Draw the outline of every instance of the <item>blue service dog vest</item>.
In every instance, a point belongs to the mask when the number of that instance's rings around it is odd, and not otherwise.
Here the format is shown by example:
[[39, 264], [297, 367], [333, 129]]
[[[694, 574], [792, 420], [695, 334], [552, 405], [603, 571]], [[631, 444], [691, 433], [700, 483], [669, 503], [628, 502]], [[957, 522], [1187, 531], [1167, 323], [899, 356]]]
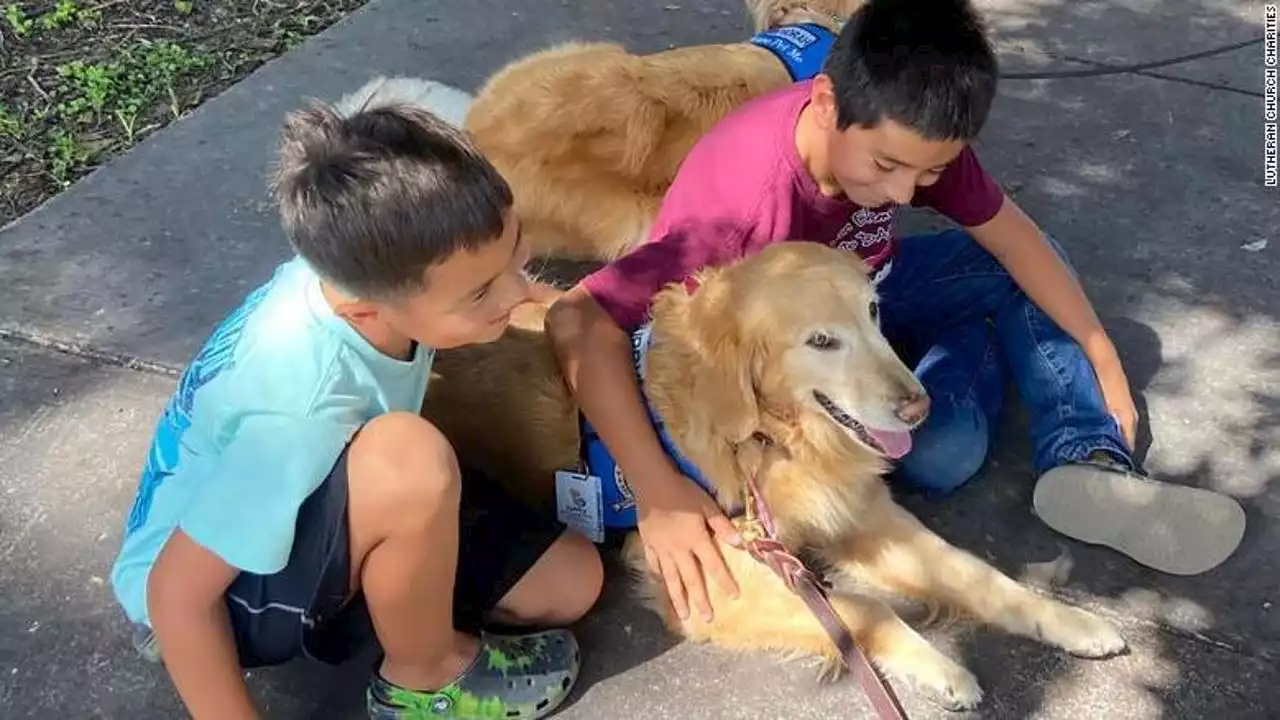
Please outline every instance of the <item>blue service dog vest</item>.
[[810, 23], [786, 26], [760, 32], [749, 40], [752, 44], [769, 50], [784, 64], [793, 81], [809, 80], [821, 72], [827, 56], [836, 41], [836, 34], [821, 25]]
[[[603, 524], [606, 529], [629, 530], [637, 526], [635, 498], [616, 462], [599, 436], [586, 418], [579, 413], [582, 448], [581, 454], [586, 473], [600, 479], [603, 503]], [[664, 423], [649, 403], [644, 394], [644, 360], [650, 345], [651, 327], [646, 325], [632, 333], [632, 359], [648, 415], [663, 447], [682, 473], [696, 482], [706, 491], [714, 495], [714, 488], [691, 462], [680, 453], [671, 438]]]

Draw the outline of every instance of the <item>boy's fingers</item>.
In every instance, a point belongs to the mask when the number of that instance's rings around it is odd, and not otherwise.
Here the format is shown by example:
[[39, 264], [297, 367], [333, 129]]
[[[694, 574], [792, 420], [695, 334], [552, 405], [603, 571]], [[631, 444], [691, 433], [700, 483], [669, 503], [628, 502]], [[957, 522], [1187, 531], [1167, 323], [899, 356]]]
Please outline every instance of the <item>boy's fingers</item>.
[[1136, 417], [1126, 412], [1121, 412], [1117, 410], [1112, 410], [1112, 417], [1120, 428], [1123, 438], [1131, 451], [1136, 447]]
[[674, 608], [678, 617], [682, 619], [687, 619], [689, 615], [689, 610], [685, 595], [685, 589], [681, 581], [680, 574], [675, 564], [669, 556], [658, 555], [658, 560], [661, 573]]
[[713, 506], [712, 510], [707, 513], [707, 522], [719, 540], [735, 547], [742, 547], [742, 538], [732, 521], [719, 511], [718, 506]]
[[706, 622], [710, 622], [712, 618], [712, 612], [701, 571], [695, 555], [688, 550], [676, 556], [676, 562], [680, 570], [681, 578], [689, 596], [690, 604], [695, 606]]
[[659, 562], [657, 554], [649, 544], [643, 542], [644, 557], [651, 574], [657, 578], [662, 576], [661, 566]]
[[737, 598], [739, 594], [737, 584], [728, 569], [727, 564], [717, 546], [712, 543], [707, 543], [699, 548], [696, 555], [705, 573], [712, 576], [719, 587], [731, 598]]

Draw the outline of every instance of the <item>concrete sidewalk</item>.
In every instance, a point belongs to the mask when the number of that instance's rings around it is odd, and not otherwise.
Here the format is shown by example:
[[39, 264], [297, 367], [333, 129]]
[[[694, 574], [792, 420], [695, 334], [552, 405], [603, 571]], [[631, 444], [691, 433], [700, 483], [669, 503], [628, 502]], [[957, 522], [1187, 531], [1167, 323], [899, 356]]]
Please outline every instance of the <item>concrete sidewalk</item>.
[[[1276, 662], [1280, 641], [1277, 577], [1280, 563], [1280, 366], [1279, 195], [1262, 187], [1261, 46], [1256, 45], [1141, 75], [1007, 81], [979, 151], [1030, 214], [1067, 247], [1123, 355], [1150, 430], [1143, 439], [1150, 469], [1178, 481], [1221, 489], [1242, 498], [1251, 522], [1243, 546], [1227, 564], [1203, 577], [1170, 578], [1143, 569], [1112, 553], [1064, 541], [1032, 518], [1025, 420], [1012, 403], [998, 449], [983, 477], [947, 501], [906, 500], [930, 527], [1018, 577], [1058, 580], [1065, 595], [1118, 621], [1134, 649], [1129, 655], [1101, 662], [1074, 659], [1030, 642], [968, 627], [939, 628], [928, 634], [977, 673], [989, 698], [973, 718], [1264, 718], [1280, 709]], [[266, 178], [279, 119], [308, 97], [336, 98], [378, 73], [420, 75], [471, 89], [509, 58], [552, 42], [576, 37], [617, 39], [638, 50], [745, 37], [741, 2], [666, 3], [472, 0], [468, 3], [374, 0], [367, 7], [208, 103], [0, 234], [0, 686], [0, 718], [167, 718], [183, 714], [163, 672], [135, 657], [106, 579], [152, 426], [179, 370], [217, 319], [286, 256], [286, 246], [266, 203]], [[581, 627], [587, 666], [581, 688], [561, 718], [870, 718], [855, 684], [816, 685], [809, 667], [674, 643], [614, 582], [601, 609]], [[1006, 72], [1078, 70], [1172, 57], [1261, 36], [1262, 9], [1240, 0], [1191, 0], [1174, 7], [1147, 3], [980, 0], [997, 34]], [[251, 675], [252, 687], [271, 718], [358, 718], [364, 666], [358, 662], [336, 669], [301, 663]], [[899, 688], [912, 717], [950, 717], [907, 689]], [[906, 229], [930, 223], [913, 216]]]

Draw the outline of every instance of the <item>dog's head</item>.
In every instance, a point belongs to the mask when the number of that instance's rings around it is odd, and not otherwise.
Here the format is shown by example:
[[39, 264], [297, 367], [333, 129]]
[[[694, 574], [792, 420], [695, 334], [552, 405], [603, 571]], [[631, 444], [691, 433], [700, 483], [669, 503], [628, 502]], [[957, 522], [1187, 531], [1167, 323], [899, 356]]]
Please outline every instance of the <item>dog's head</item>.
[[853, 13], [865, 4], [865, 0], [746, 0], [746, 6], [756, 32], [772, 29], [789, 25], [808, 23], [817, 23], [837, 33]]
[[701, 465], [712, 479], [736, 477], [736, 447], [761, 433], [797, 450], [831, 456], [862, 456], [871, 467], [904, 455], [911, 447], [910, 431], [926, 418], [929, 402], [922, 386], [891, 348], [879, 330], [877, 295], [858, 256], [811, 242], [787, 242], [774, 245], [730, 267], [705, 272], [693, 293], [675, 285], [661, 293], [654, 306], [653, 348], [647, 370], [651, 397], [695, 464]]

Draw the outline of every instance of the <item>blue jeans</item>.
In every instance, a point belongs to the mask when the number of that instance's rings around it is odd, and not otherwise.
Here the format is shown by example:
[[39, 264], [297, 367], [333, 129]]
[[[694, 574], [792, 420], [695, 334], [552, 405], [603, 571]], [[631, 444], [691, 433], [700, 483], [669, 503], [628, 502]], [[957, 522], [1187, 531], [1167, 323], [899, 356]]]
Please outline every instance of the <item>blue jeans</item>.
[[[882, 330], [891, 343], [910, 360], [918, 359], [914, 370], [933, 401], [928, 419], [914, 434], [913, 449], [900, 461], [895, 478], [921, 490], [946, 494], [970, 480], [985, 462], [1003, 404], [1004, 369], [1008, 367], [1029, 413], [1036, 475], [1053, 467], [1082, 459], [1100, 449], [1132, 469], [1134, 464], [1119, 427], [1107, 408], [1091, 365], [1080, 346], [1022, 292], [1001, 264], [961, 229], [901, 239], [891, 271], [879, 286]], [[1049, 241], [1065, 261], [1063, 250]]]

